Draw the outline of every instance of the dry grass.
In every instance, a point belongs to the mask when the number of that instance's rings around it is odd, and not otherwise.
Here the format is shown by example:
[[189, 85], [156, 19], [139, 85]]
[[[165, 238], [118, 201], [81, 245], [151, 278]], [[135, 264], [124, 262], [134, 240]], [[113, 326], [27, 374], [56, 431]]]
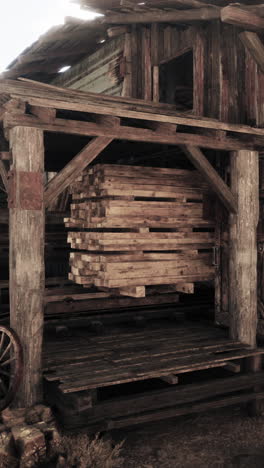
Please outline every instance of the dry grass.
[[[217, 411], [189, 417], [168, 420], [153, 424], [131, 428], [125, 435], [126, 441], [124, 447], [124, 467], [129, 468], [264, 468], [264, 417], [249, 418], [246, 413], [238, 408], [226, 408]], [[116, 440], [124, 438], [123, 430], [120, 434], [116, 434]]]
[[94, 439], [90, 439], [87, 435], [83, 435], [62, 437], [60, 450], [66, 458], [67, 468], [117, 468], [123, 466], [123, 460], [120, 456], [123, 442], [116, 444], [113, 448], [111, 441], [100, 438], [98, 434]]

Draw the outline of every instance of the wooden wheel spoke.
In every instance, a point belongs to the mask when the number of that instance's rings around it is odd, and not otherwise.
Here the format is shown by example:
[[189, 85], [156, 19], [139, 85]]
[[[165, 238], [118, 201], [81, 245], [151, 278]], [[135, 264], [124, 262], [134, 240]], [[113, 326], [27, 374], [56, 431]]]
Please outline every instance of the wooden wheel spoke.
[[0, 412], [11, 403], [15, 396], [21, 380], [23, 365], [23, 351], [18, 337], [14, 331], [8, 327], [2, 326], [0, 324]]
[[3, 345], [5, 336], [4, 332], [1, 332], [0, 348], [0, 352], [2, 349]]
[[11, 341], [10, 341], [8, 345], [4, 351], [0, 358], [0, 364], [1, 362], [4, 357], [8, 352], [10, 349], [12, 344]]
[[1, 367], [5, 366], [11, 363], [12, 361], [13, 363], [16, 359], [14, 357], [9, 359], [8, 360], [0, 363], [0, 369], [1, 371]]

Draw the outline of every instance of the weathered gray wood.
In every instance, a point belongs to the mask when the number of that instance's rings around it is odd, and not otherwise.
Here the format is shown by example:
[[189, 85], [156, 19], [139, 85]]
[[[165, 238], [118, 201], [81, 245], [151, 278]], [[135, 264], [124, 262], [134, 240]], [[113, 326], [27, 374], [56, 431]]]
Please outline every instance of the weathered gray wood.
[[86, 145], [84, 149], [69, 162], [47, 185], [45, 192], [45, 205], [48, 206], [53, 200], [57, 198], [59, 194], [63, 192], [75, 179], [101, 152], [105, 148], [111, 143], [112, 139], [105, 137], [102, 137], [94, 139]]
[[[116, 97], [91, 93], [69, 89], [64, 89], [44, 83], [38, 83], [31, 80], [24, 82], [9, 80], [0, 80], [0, 94], [6, 94], [15, 95], [20, 101], [24, 101], [31, 105], [57, 109], [77, 111], [97, 114], [108, 115], [143, 120], [171, 123], [181, 125], [210, 129], [227, 131], [244, 134], [259, 136], [264, 137], [264, 129], [252, 127], [246, 125], [229, 123], [207, 118], [197, 117], [190, 114], [175, 112], [174, 108], [171, 104], [151, 103], [138, 99]], [[57, 131], [55, 127], [53, 131]]]
[[196, 168], [201, 172], [205, 179], [210, 185], [213, 190], [219, 197], [228, 210], [236, 214], [237, 208], [237, 204], [236, 200], [234, 196], [229, 188], [215, 170], [207, 159], [200, 150], [198, 147], [187, 145], [182, 147], [184, 151], [187, 156], [191, 161]]
[[[26, 209], [20, 206], [23, 194], [18, 184], [15, 185], [15, 190], [10, 200], [14, 207], [10, 209], [10, 320], [11, 326], [17, 333], [22, 343], [24, 354], [24, 360], [23, 379], [17, 399], [18, 406], [28, 407], [42, 399], [42, 348], [43, 328], [44, 306], [43, 302], [44, 296], [44, 239], [45, 219], [43, 201], [43, 184], [28, 186], [27, 193], [28, 200], [42, 197], [42, 206], [38, 209]], [[30, 176], [34, 173], [40, 174], [39, 181], [44, 171], [44, 152], [43, 133], [40, 129], [15, 127], [10, 133], [10, 142], [13, 158], [13, 164], [14, 178], [25, 172]]]
[[8, 191], [8, 179], [6, 167], [3, 161], [0, 158], [0, 176], [2, 180], [4, 187], [6, 191], [7, 193]]
[[168, 22], [177, 23], [187, 23], [197, 21], [205, 21], [217, 19], [220, 17], [220, 12], [219, 8], [205, 7], [206, 8], [184, 10], [158, 11], [145, 12], [139, 13], [119, 14], [108, 16], [102, 21], [108, 24], [122, 24], [145, 23], [164, 23]]
[[[222, 149], [231, 151], [243, 149], [254, 149], [263, 146], [263, 139], [258, 137], [251, 137], [250, 143], [237, 138], [228, 138], [219, 139], [214, 136], [208, 136], [191, 133], [182, 133], [178, 132], [173, 134], [164, 131], [164, 126], [175, 125], [175, 131], [177, 125], [169, 123], [150, 120], [147, 126], [150, 126], [150, 122], [155, 123], [160, 128], [153, 131], [143, 128], [134, 128], [126, 125], [112, 127], [92, 122], [75, 121], [63, 119], [57, 119], [52, 123], [43, 122], [39, 119], [34, 118], [28, 115], [22, 116], [15, 116], [7, 114], [5, 118], [4, 123], [6, 129], [16, 126], [32, 126], [40, 128], [44, 131], [90, 136], [107, 137], [113, 139], [118, 139], [131, 141], [157, 143], [175, 145], [185, 145], [190, 144], [195, 146], [199, 146], [203, 148]], [[259, 131], [264, 129], [255, 129]]]
[[259, 199], [258, 188], [259, 184], [258, 153], [253, 151], [248, 151], [244, 150], [232, 154], [231, 159], [231, 188], [234, 194], [237, 198], [238, 206], [237, 214], [230, 214], [230, 256], [229, 263], [230, 285], [229, 290], [230, 302], [231, 328], [230, 332], [232, 337], [252, 346], [255, 346], [256, 342], [257, 310], [257, 254], [256, 231], [259, 214]]
[[264, 28], [264, 18], [262, 18], [252, 11], [242, 9], [236, 6], [230, 6], [232, 5], [226, 7], [221, 10], [221, 20], [226, 23], [235, 25], [244, 28], [244, 29], [256, 31]]
[[247, 31], [242, 32], [238, 35], [242, 42], [261, 69], [264, 73], [264, 46], [262, 42], [256, 33]]

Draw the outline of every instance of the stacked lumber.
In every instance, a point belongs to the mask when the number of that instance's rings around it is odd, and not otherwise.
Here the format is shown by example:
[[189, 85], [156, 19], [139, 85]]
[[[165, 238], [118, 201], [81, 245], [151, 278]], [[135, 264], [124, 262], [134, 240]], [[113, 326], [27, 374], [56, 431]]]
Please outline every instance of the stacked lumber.
[[71, 217], [66, 219], [66, 227], [76, 229], [68, 233], [68, 240], [73, 250], [70, 255], [71, 272], [69, 278], [80, 285], [110, 288], [118, 288], [120, 293], [137, 297], [145, 295], [145, 286], [164, 284], [179, 284], [179, 290], [193, 291], [193, 287], [183, 286], [194, 282], [212, 280], [214, 273], [212, 262], [212, 248], [214, 244], [213, 224], [203, 218], [203, 197], [208, 188], [198, 173], [194, 171], [176, 169], [110, 165], [97, 165], [82, 174], [71, 187], [73, 201], [71, 207]]

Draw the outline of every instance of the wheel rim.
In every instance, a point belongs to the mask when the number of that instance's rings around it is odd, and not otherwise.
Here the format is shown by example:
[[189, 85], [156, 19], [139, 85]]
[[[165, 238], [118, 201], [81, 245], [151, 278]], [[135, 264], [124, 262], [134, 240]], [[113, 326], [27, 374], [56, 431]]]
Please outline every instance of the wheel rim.
[[14, 398], [21, 382], [23, 366], [23, 353], [21, 344], [17, 335], [12, 329], [8, 327], [0, 326], [0, 410], [2, 410], [10, 404]]

